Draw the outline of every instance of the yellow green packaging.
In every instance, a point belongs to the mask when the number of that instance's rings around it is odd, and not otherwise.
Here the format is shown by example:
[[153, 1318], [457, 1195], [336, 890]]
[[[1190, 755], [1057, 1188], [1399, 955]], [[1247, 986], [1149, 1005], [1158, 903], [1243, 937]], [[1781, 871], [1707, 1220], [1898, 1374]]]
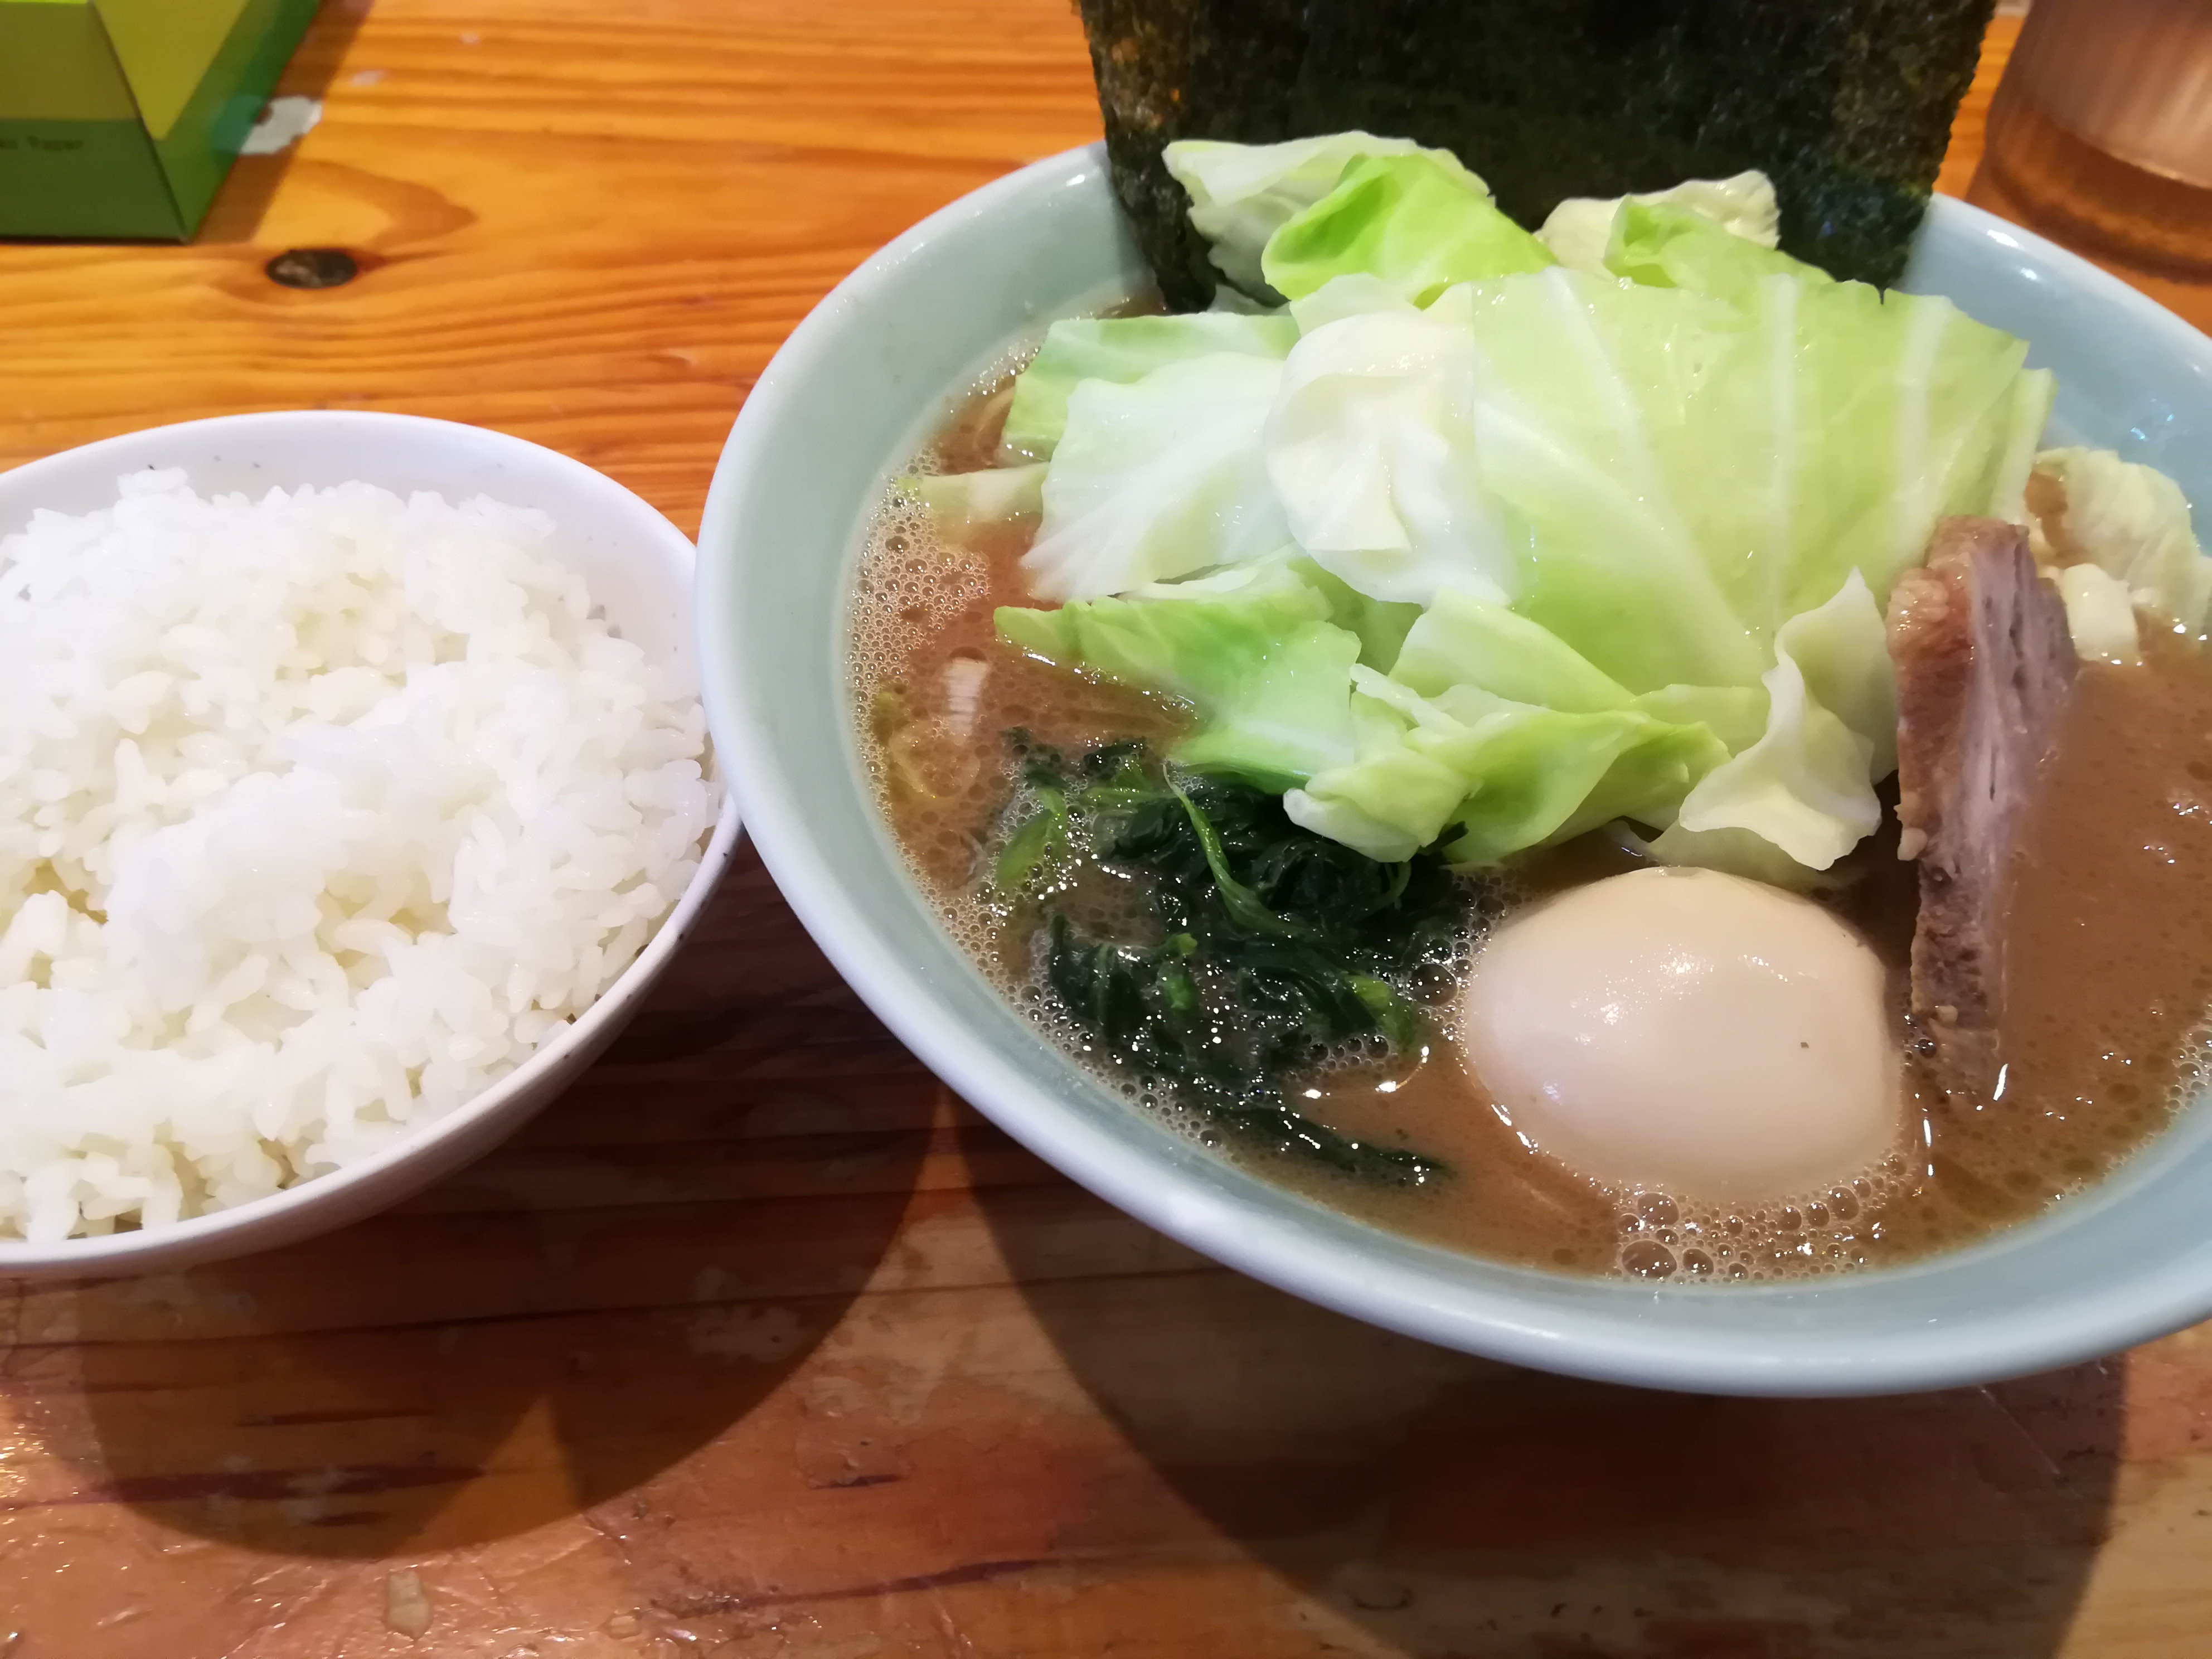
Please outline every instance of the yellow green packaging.
[[274, 84], [313, 15], [319, 0], [0, 0], [0, 236], [185, 240], [194, 234]]

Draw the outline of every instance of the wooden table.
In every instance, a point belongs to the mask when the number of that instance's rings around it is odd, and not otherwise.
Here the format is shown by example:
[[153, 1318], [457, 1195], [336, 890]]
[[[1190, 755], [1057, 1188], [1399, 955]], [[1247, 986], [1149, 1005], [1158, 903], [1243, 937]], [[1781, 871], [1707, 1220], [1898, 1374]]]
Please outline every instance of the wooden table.
[[[2203, 1328], [2106, 1363], [1989, 1389], [1848, 1403], [1672, 1397], [1568, 1382], [1430, 1349], [1318, 1311], [1212, 1266], [1105, 1208], [1020, 1152], [936, 1085], [845, 993], [749, 859], [653, 1012], [583, 1084], [514, 1144], [404, 1209], [312, 1245], [166, 1279], [0, 1290], [0, 1655], [9, 1659], [591, 1659], [632, 1656], [1415, 1656], [1417, 1659], [1976, 1659], [2212, 1653], [2212, 1339]], [[0, 247], [0, 465], [148, 422], [252, 408], [322, 404], [403, 410], [491, 424], [574, 453], [640, 489], [690, 529], [729, 420], [777, 342], [833, 282], [898, 229], [1007, 168], [1095, 134], [1083, 43], [1060, 0], [344, 0], [327, 7], [286, 88], [325, 98], [325, 121], [292, 154], [246, 162], [191, 248]], [[356, 249], [364, 275], [324, 292], [274, 286], [263, 263], [301, 245]], [[1963, 189], [2010, 25], [2001, 22], [1944, 182]]]

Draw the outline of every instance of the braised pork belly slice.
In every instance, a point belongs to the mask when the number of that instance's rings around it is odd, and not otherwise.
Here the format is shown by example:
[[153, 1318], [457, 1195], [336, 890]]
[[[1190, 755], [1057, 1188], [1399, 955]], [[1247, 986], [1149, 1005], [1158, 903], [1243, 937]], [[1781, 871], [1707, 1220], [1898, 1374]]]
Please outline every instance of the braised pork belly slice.
[[2003, 988], [2005, 876], [2042, 760], [2051, 750], [2078, 666], [2060, 594], [2039, 577], [2024, 528], [2000, 520], [1956, 516], [1937, 525], [1926, 566], [1904, 574], [1891, 593], [1887, 618], [1889, 647], [1898, 673], [1900, 855], [1919, 862], [1919, 908], [1911, 955], [1912, 1009], [1932, 1040], [1937, 1082], [1954, 1093], [1984, 1094], [1995, 1085]]

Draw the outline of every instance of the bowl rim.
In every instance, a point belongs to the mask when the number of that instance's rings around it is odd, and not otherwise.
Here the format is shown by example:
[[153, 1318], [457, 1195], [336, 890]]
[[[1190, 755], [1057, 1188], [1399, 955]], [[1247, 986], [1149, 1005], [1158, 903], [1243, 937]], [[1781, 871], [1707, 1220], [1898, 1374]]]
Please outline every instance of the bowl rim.
[[[921, 221], [853, 271], [795, 328], [758, 380], [733, 425], [712, 483], [702, 521], [696, 609], [703, 690], [710, 721], [761, 859], [810, 935], [868, 1006], [938, 1077], [1022, 1145], [1123, 1212], [1220, 1262], [1274, 1286], [1371, 1324], [1492, 1358], [1604, 1381], [1713, 1393], [1800, 1396], [1874, 1394], [1975, 1384], [2081, 1361], [2162, 1334], [2212, 1314], [2212, 1283], [2197, 1275], [2148, 1271], [2125, 1288], [2069, 1304], [2063, 1328], [2032, 1310], [2008, 1309], [1970, 1326], [1930, 1323], [1873, 1354], [1703, 1353], [1701, 1334], [1611, 1309], [1534, 1320], [1509, 1290], [1442, 1283], [1417, 1268], [1334, 1251], [1312, 1224], [1278, 1212], [1256, 1216], [1169, 1171], [1158, 1155], [1109, 1136], [1071, 1103], [1039, 1089], [939, 1006], [926, 976], [880, 945], [870, 918], [817, 848], [807, 826], [810, 806], [773, 760], [773, 744], [753, 726], [720, 621], [734, 603], [745, 498], [779, 482], [763, 467], [769, 430], [853, 317], [883, 301], [905, 268], [938, 243], [1048, 192], [1104, 179], [1105, 147], [1096, 143], [1047, 157], [988, 184]], [[1952, 198], [1932, 198], [1928, 228], [1943, 238], [1992, 237], [2051, 270], [2090, 302], [2118, 307], [2175, 349], [2203, 356], [2207, 337], [2138, 289], [2029, 231]], [[1655, 1287], [1650, 1297], [1781, 1295], [1790, 1287]]]
[[[202, 1261], [261, 1248], [253, 1237], [392, 1178], [393, 1172], [504, 1114], [622, 1018], [680, 945], [727, 866], [745, 827], [717, 745], [714, 757], [725, 778], [716, 820], [690, 884], [638, 954], [567, 1029], [517, 1066], [449, 1111], [356, 1162], [262, 1197], [160, 1227], [45, 1243], [0, 1238], [0, 1279], [61, 1273], [94, 1276], [159, 1269], [165, 1255]], [[279, 426], [311, 425], [334, 430], [407, 428], [500, 452], [539, 472], [561, 474], [579, 489], [598, 491], [636, 519], [640, 538], [655, 541], [697, 580], [696, 547], [664, 514], [628, 487], [571, 456], [495, 428], [395, 411], [301, 409], [218, 416], [143, 428], [53, 453], [0, 472], [0, 485], [36, 484], [40, 473], [112, 456], [121, 472], [138, 470], [135, 453], [148, 439], [187, 434], [245, 437]], [[380, 1197], [362, 1215], [385, 1205]]]

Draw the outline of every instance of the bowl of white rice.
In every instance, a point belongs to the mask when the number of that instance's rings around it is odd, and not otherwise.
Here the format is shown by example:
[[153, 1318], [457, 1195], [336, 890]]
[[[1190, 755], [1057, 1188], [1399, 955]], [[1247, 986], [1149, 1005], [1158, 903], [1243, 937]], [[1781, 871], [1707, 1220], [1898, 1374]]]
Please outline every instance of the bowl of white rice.
[[718, 780], [700, 708], [691, 637], [692, 544], [649, 504], [586, 465], [517, 438], [447, 422], [381, 413], [320, 411], [227, 416], [120, 436], [0, 473], [0, 1277], [165, 1270], [321, 1232], [386, 1206], [480, 1153], [557, 1094], [609, 1042], [670, 959], [735, 848], [738, 820]]

